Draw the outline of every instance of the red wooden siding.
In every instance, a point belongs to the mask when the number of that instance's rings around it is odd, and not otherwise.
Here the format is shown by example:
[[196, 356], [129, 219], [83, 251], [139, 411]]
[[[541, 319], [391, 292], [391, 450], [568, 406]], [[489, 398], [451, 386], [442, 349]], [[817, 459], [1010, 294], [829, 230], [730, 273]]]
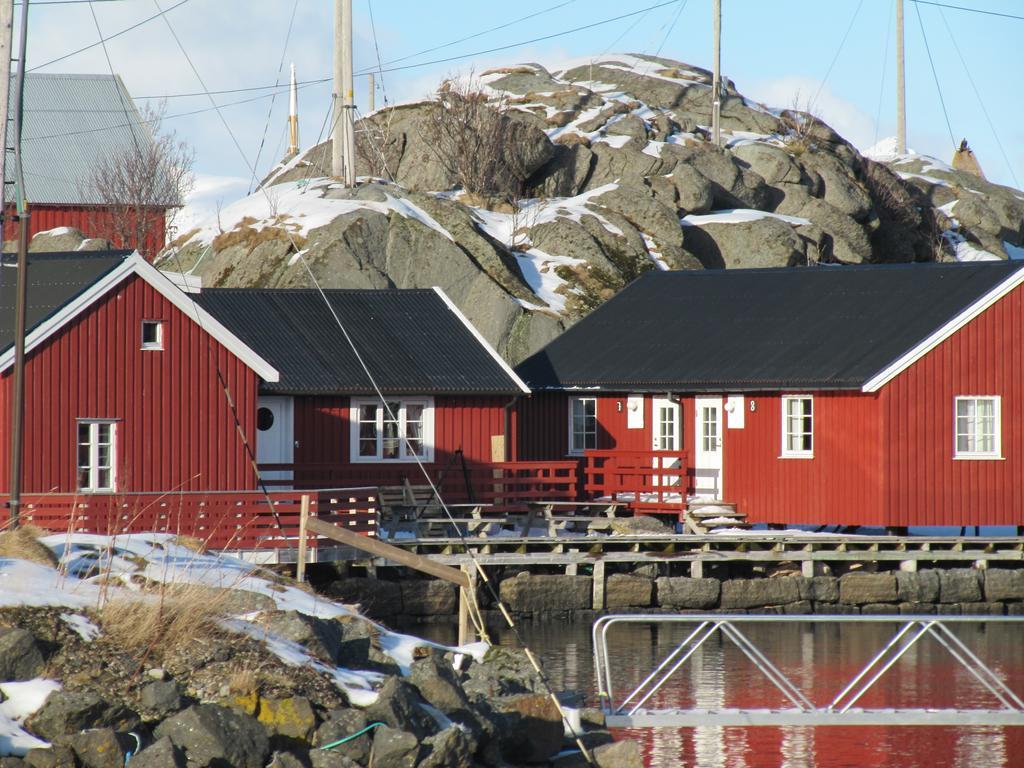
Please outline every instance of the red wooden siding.
[[[218, 367], [226, 380], [245, 434], [255, 435], [255, 401], [259, 379], [255, 374], [142, 279], [132, 276], [29, 355], [26, 370], [24, 474], [23, 489], [28, 493], [76, 491], [76, 425], [79, 418], [116, 419], [117, 489], [128, 491], [216, 490], [255, 488], [255, 480], [236, 430], [231, 409], [217, 377]], [[163, 320], [163, 351], [141, 351], [141, 320]], [[11, 377], [9, 369], [0, 380], [0, 434], [9, 435]], [[9, 467], [9, 440], [0, 440], [0, 466]], [[8, 490], [8, 472], [0, 478], [0, 490]]]
[[[44, 204], [34, 204], [30, 203], [29, 236], [33, 236], [39, 232], [61, 227], [75, 227], [88, 237], [110, 238], [110, 224], [114, 217], [112, 212], [99, 206], [87, 206]], [[152, 229], [148, 232], [143, 244], [112, 242], [113, 248], [136, 248], [150, 260], [164, 246], [166, 239], [166, 220], [164, 215], [160, 214]], [[17, 240], [17, 223], [9, 223], [5, 225], [4, 240]], [[13, 206], [8, 206], [7, 211], [8, 216], [15, 214]]]
[[[424, 480], [415, 462], [389, 463], [350, 463], [350, 418], [348, 397], [331, 396], [327, 397], [296, 397], [294, 402], [296, 447], [293, 459], [296, 465], [325, 465], [318, 470], [310, 469], [308, 478], [300, 472], [296, 482], [334, 485], [400, 483], [406, 478], [413, 484], [422, 484]], [[426, 465], [432, 476], [448, 468], [449, 476], [461, 476], [461, 464], [455, 456], [456, 451], [461, 450], [467, 462], [472, 464], [489, 463], [491, 459], [491, 437], [504, 434], [505, 406], [512, 398], [462, 395], [434, 397], [434, 460]]]
[[[857, 392], [811, 393], [795, 391], [791, 394], [813, 394], [813, 459], [780, 458], [782, 443], [782, 395], [778, 393], [749, 394], [744, 397], [745, 422], [744, 429], [723, 429], [723, 496], [749, 516], [751, 522], [810, 524], [887, 525], [882, 504], [882, 456], [876, 396]], [[757, 404], [754, 413], [748, 409], [751, 399]]]
[[[884, 464], [887, 474], [886, 512], [894, 525], [1024, 525], [1024, 350], [1024, 292], [1017, 288], [894, 379], [880, 391], [884, 434]], [[963, 395], [1001, 395], [1001, 444], [1003, 460], [954, 460], [954, 398]]]

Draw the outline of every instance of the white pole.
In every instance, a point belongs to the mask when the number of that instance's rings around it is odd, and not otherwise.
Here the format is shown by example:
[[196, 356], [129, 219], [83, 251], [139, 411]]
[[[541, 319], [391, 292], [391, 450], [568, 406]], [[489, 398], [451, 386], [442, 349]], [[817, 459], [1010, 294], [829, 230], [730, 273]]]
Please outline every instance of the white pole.
[[897, 133], [897, 153], [902, 154], [907, 153], [906, 125], [905, 61], [904, 50], [904, 5], [903, 0], [896, 0], [896, 45], [897, 67], [897, 98], [896, 111]]
[[345, 169], [344, 182], [346, 187], [354, 187], [356, 179], [355, 168], [354, 111], [352, 5], [352, 0], [343, 0], [343, 54], [342, 58], [343, 76], [343, 108], [342, 121], [344, 125], [344, 161]]
[[720, 85], [721, 53], [720, 49], [721, 37], [721, 0], [713, 0], [713, 12], [714, 62], [712, 92], [712, 128], [713, 140], [716, 146], [721, 146], [720, 123]]
[[373, 112], [375, 109], [375, 77], [373, 73], [367, 74], [368, 80], [368, 112]]
[[[4, 178], [6, 167], [7, 129], [9, 110], [9, 103], [10, 77], [12, 54], [12, 33], [14, 10], [14, 0], [0, 0], [0, 119], [0, 165], [0, 181]], [[0, 234], [6, 228], [0, 223]], [[2, 188], [6, 191], [6, 185]], [[6, 193], [2, 198], [6, 199]]]
[[331, 175], [336, 178], [344, 177], [343, 155], [344, 138], [342, 96], [344, 87], [343, 52], [343, 0], [335, 0], [334, 31], [333, 107], [331, 136], [332, 140], [332, 156]]
[[289, 118], [289, 143], [288, 154], [297, 154], [299, 150], [298, 117], [298, 102], [296, 72], [294, 62], [291, 66], [290, 93]]

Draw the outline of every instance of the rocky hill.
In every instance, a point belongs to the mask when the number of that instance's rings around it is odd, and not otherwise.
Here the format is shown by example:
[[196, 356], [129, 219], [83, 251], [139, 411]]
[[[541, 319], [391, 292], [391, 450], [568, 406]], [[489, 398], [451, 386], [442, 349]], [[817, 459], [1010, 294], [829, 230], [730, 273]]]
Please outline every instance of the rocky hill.
[[1024, 253], [1024, 194], [922, 155], [864, 155], [822, 121], [805, 112], [771, 109], [748, 100], [727, 80], [722, 107], [723, 148], [710, 141], [711, 76], [708, 71], [672, 60], [633, 55], [614, 55], [551, 68], [530, 64], [485, 72], [473, 83], [444, 83], [434, 100], [379, 109], [359, 123], [361, 176], [370, 177], [351, 191], [326, 178], [331, 146], [323, 143], [278, 166], [255, 195], [226, 207], [204, 225], [183, 235], [164, 252], [161, 266], [200, 274], [207, 286], [308, 286], [313, 274], [323, 287], [442, 287], [504, 356], [515, 363], [646, 270], [794, 266], [1014, 257]]

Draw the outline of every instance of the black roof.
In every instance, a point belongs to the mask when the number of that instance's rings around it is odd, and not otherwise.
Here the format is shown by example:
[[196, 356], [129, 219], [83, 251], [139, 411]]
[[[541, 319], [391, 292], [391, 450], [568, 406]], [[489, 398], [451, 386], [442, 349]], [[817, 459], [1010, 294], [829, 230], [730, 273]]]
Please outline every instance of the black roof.
[[324, 290], [331, 307], [316, 289], [237, 289], [203, 289], [194, 299], [281, 374], [279, 382], [262, 384], [262, 392], [286, 394], [373, 394], [373, 388], [331, 311], [335, 312], [384, 393], [415, 394], [509, 394], [521, 391], [516, 382], [437, 293], [428, 289], [392, 290]]
[[857, 389], [1022, 267], [1021, 262], [978, 262], [967, 264], [922, 264], [728, 270], [648, 272], [515, 369], [531, 389], [584, 387], [608, 390], [721, 392], [801, 388], [828, 389]]
[[[45, 321], [93, 284], [124, 261], [131, 251], [96, 251], [92, 252], [28, 253], [28, 284], [26, 310], [26, 328], [28, 332]], [[5, 254], [0, 262], [0, 344], [0, 354], [13, 346], [17, 274], [16, 258], [10, 254]]]

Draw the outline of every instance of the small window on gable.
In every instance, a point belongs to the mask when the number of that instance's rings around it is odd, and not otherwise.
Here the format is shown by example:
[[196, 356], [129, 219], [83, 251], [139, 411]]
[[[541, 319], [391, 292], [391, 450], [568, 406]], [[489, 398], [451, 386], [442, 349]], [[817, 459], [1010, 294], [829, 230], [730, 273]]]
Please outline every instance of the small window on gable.
[[597, 433], [596, 398], [588, 397], [575, 397], [570, 399], [569, 428], [569, 454], [581, 454], [586, 450], [597, 448]]
[[813, 397], [809, 395], [798, 395], [794, 396], [782, 396], [782, 458], [813, 458]]
[[158, 350], [163, 349], [162, 338], [162, 321], [156, 320], [143, 320], [141, 328], [141, 349], [146, 350]]
[[1001, 458], [1001, 398], [997, 396], [957, 397], [955, 401], [955, 458]]

